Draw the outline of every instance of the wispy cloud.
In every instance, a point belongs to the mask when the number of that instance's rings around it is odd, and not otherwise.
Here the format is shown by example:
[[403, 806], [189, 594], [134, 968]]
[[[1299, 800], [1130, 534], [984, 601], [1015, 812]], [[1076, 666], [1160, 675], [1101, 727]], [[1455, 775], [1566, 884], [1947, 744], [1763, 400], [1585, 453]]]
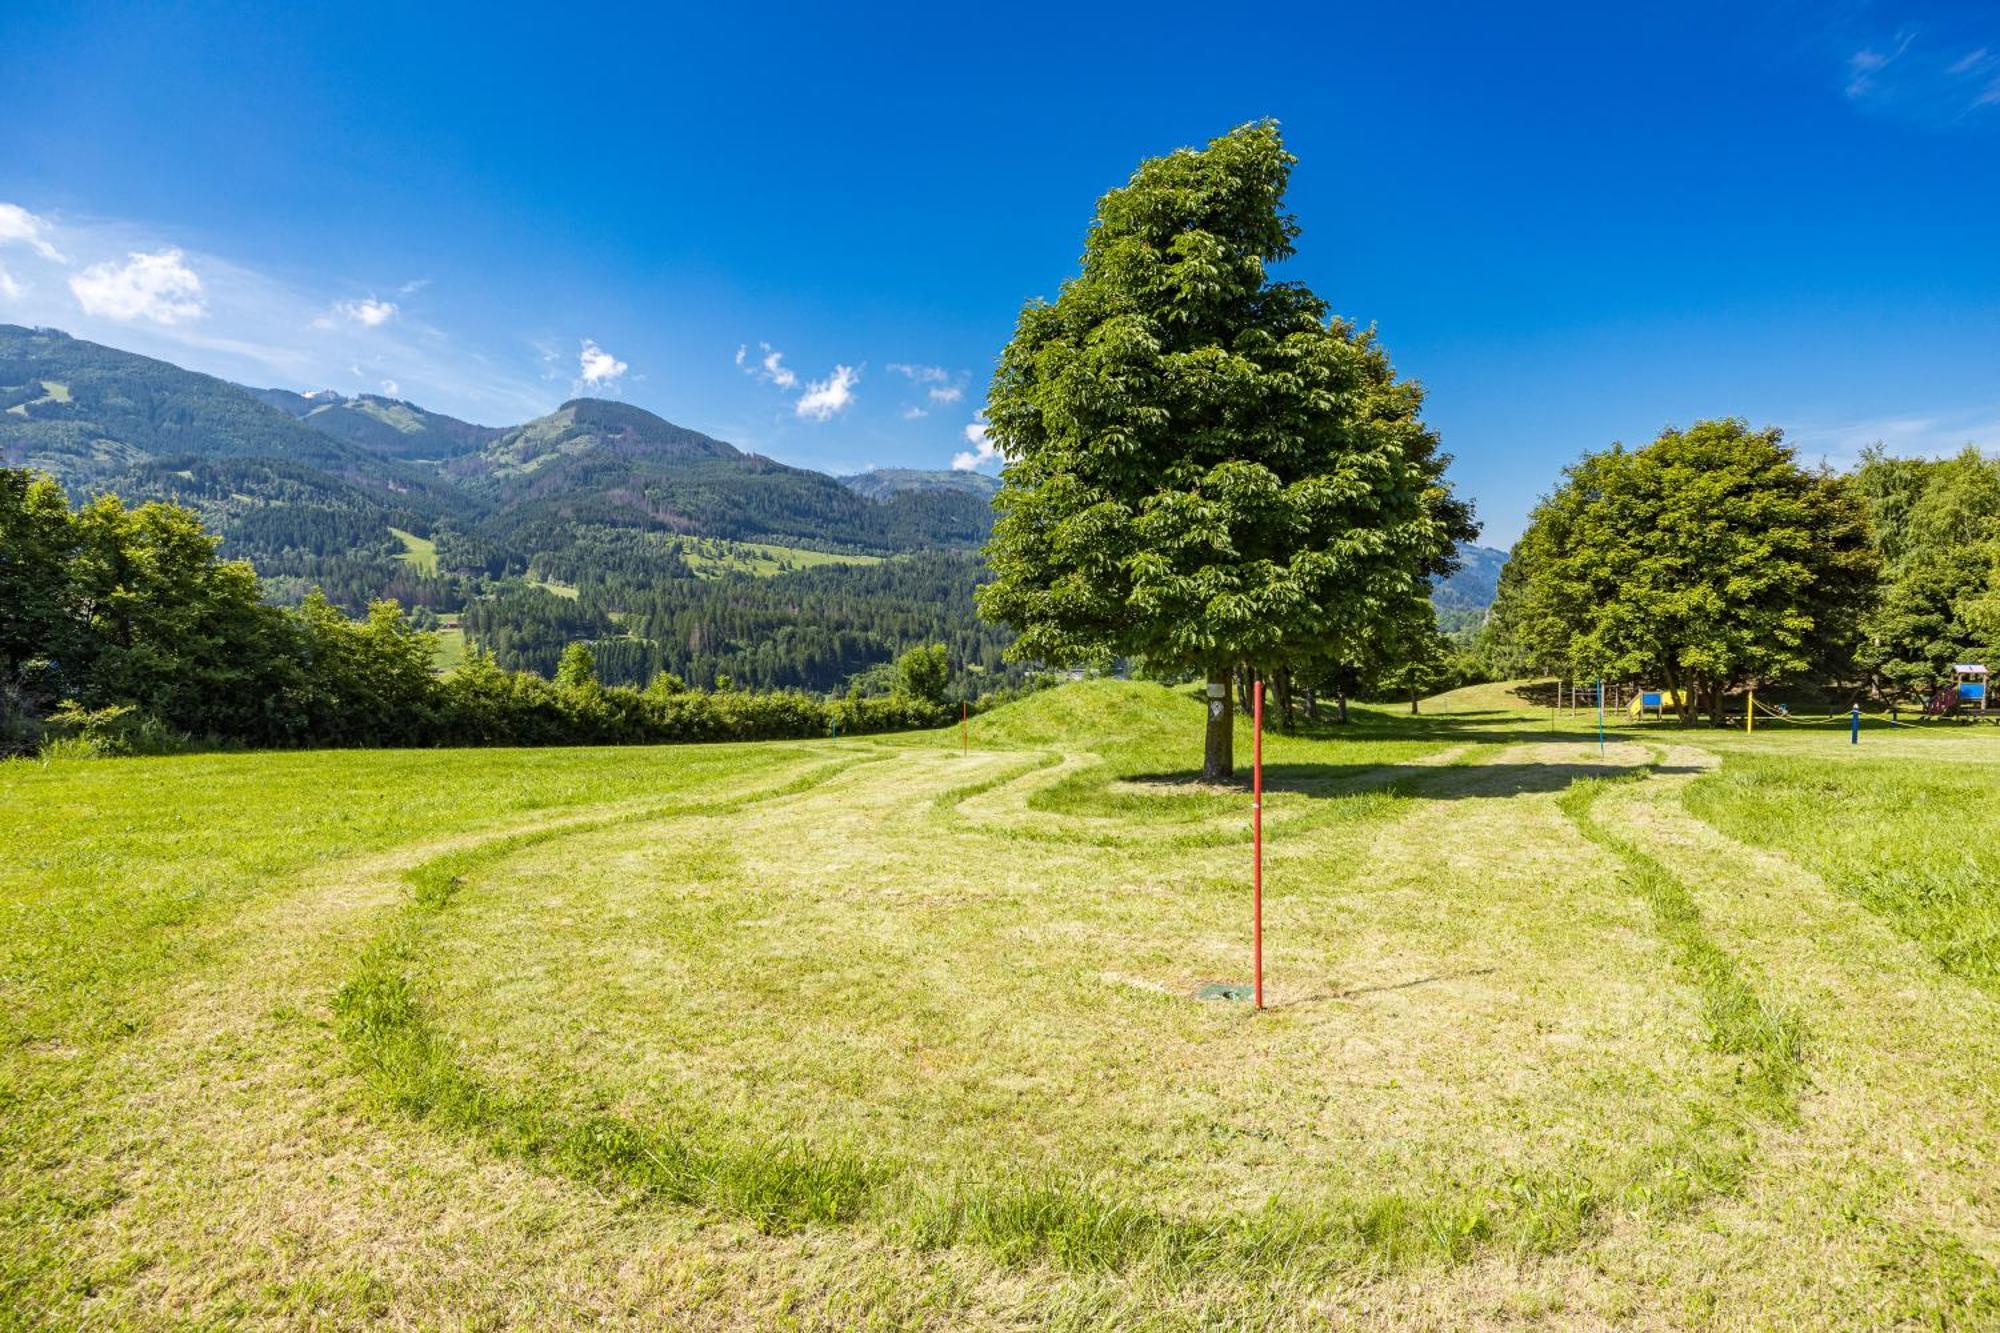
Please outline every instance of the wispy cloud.
[[20, 299], [27, 290], [4, 266], [0, 266], [0, 298], [12, 302]]
[[831, 375], [826, 379], [811, 382], [795, 403], [795, 413], [799, 418], [823, 422], [848, 408], [854, 400], [854, 388], [860, 378], [860, 370], [844, 365], [836, 365]]
[[84, 313], [120, 322], [145, 321], [163, 325], [173, 325], [202, 319], [207, 313], [202, 282], [179, 249], [167, 248], [152, 252], [136, 251], [129, 253], [124, 262], [106, 261], [94, 264], [69, 279], [69, 287]]
[[1992, 44], [1960, 26], [1955, 31], [1905, 25], [1890, 32], [1862, 34], [1852, 24], [1839, 27], [1834, 38], [1845, 47], [1843, 93], [1848, 101], [1863, 110], [1921, 128], [1944, 131], [1989, 118], [1983, 113], [2000, 102], [2000, 58], [1992, 55]]
[[1959, 451], [1969, 444], [1990, 452], [2000, 451], [2000, 404], [1992, 406], [1801, 424], [1787, 430], [1787, 439], [1807, 459], [1822, 461], [1838, 469], [1850, 468], [1867, 448], [1878, 445], [1893, 455], [1940, 457]]
[[0, 245], [15, 244], [25, 245], [46, 260], [59, 264], [69, 263], [68, 259], [52, 241], [53, 226], [47, 219], [37, 216], [18, 204], [0, 202]]
[[735, 356], [736, 365], [746, 372], [775, 385], [782, 390], [791, 390], [797, 385], [797, 375], [793, 370], [783, 365], [783, 353], [766, 342], [759, 342], [759, 355], [752, 359], [747, 344], [740, 345]]
[[[926, 398], [932, 404], [949, 404], [958, 402], [964, 397], [967, 374], [963, 371], [954, 371], [941, 366], [904, 363], [889, 363], [888, 369], [925, 388]], [[920, 416], [926, 414], [920, 411], [914, 414]]]

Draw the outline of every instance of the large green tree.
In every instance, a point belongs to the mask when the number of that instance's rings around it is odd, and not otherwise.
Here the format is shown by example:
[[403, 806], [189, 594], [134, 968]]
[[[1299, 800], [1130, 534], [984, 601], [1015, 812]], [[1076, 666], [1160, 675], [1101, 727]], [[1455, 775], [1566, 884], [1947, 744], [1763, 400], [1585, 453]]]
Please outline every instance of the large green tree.
[[1776, 428], [1753, 432], [1741, 419], [1701, 421], [1685, 431], [1669, 429], [1643, 449], [1591, 453], [1565, 471], [1563, 484], [1537, 507], [1503, 577], [1495, 617], [1536, 665], [1570, 674], [1642, 681], [1684, 692], [1719, 718], [1723, 695], [1731, 687], [1848, 669], [1862, 617], [1871, 605], [1877, 566], [1861, 497], [1847, 479], [1802, 468]]
[[1885, 695], [1926, 698], [1951, 681], [1954, 662], [1987, 661], [2000, 652], [2000, 460], [1987, 459], [1972, 447], [1953, 457], [1937, 460], [1890, 457], [1877, 448], [1866, 453], [1854, 480], [1867, 501], [1886, 569], [1880, 603], [1865, 622], [1860, 664]]
[[1268, 121], [1142, 164], [1129, 183], [1100, 199], [1079, 272], [1052, 302], [1033, 301], [1022, 312], [988, 395], [988, 432], [1006, 460], [989, 560], [995, 579], [978, 594], [981, 613], [1018, 631], [1013, 656], [1062, 666], [1138, 655], [1153, 669], [1199, 671], [1212, 687], [1203, 775], [1215, 779], [1233, 772], [1230, 672], [1241, 664], [1266, 672], [1313, 660], [1402, 613], [1430, 576], [1453, 569], [1457, 542], [1475, 535], [1469, 506], [1449, 492], [1436, 436], [1420, 419], [1421, 389], [1397, 378], [1375, 336], [1330, 316], [1326, 303], [1301, 284], [1270, 281], [1267, 266], [1292, 255], [1299, 228], [1282, 203], [1293, 159]]

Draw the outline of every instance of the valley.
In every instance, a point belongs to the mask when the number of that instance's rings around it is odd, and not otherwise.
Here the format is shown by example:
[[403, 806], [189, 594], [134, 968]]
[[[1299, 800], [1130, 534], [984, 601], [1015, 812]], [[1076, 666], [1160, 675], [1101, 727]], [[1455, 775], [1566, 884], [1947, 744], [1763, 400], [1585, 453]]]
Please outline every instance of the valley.
[[[462, 629], [440, 660], [457, 662], [467, 642], [492, 652], [502, 667], [550, 673], [566, 641], [592, 642], [606, 683], [643, 685], [661, 669], [705, 685], [720, 675], [754, 687], [832, 691], [914, 642], [943, 642], [969, 667], [968, 688], [999, 688], [1020, 676], [1002, 657], [1012, 635], [976, 617], [970, 592], [986, 575], [978, 552], [990, 529], [996, 479], [980, 472], [886, 469], [840, 477], [779, 464], [622, 402], [581, 398], [514, 428], [476, 425], [382, 396], [249, 388], [48, 330], [0, 326], [0, 463], [47, 471], [79, 499], [98, 492], [187, 505], [221, 538], [223, 556], [251, 560], [273, 600], [294, 604], [316, 588], [353, 615], [382, 597]], [[1492, 597], [1501, 553], [1469, 546], [1464, 571], [1440, 582], [1438, 613], [1446, 629], [1477, 624]]]

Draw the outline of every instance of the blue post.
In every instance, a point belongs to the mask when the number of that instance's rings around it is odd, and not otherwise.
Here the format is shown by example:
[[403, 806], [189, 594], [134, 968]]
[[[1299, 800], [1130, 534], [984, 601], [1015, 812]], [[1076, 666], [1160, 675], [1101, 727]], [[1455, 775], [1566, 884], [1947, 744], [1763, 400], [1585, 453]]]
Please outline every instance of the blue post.
[[1858, 702], [1852, 706], [1851, 715], [1851, 744], [1858, 744], [1861, 719], [1861, 710]]
[[1600, 745], [1600, 756], [1604, 756], [1605, 750], [1604, 684], [1601, 675], [1597, 680], [1597, 704], [1598, 726]]

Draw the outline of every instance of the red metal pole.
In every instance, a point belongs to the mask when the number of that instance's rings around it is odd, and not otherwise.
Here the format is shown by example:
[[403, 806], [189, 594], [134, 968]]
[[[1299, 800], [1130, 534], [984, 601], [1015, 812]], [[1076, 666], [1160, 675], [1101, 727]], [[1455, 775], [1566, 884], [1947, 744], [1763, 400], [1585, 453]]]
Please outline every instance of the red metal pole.
[[1264, 685], [1260, 678], [1253, 686], [1253, 974], [1254, 1008], [1260, 1011], [1264, 1006], [1263, 998], [1262, 895], [1262, 725]]

